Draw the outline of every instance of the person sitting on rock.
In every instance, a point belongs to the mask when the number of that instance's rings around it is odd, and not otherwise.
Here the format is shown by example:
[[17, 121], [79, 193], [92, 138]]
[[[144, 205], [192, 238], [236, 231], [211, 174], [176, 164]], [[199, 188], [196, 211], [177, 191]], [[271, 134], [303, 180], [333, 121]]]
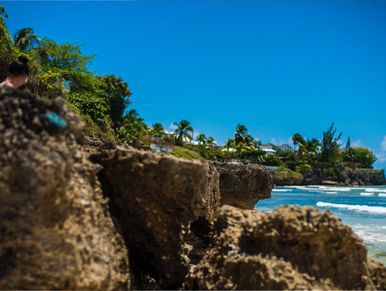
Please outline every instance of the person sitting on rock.
[[29, 73], [28, 58], [24, 56], [20, 56], [19, 58], [11, 63], [8, 69], [8, 77], [1, 83], [0, 84], [0, 88], [14, 88], [16, 89], [26, 84], [28, 80]]

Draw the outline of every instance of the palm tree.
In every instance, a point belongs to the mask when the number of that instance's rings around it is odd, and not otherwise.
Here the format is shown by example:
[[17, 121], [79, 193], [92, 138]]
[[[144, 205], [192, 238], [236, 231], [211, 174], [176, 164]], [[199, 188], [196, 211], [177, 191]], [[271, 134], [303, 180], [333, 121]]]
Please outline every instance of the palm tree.
[[199, 134], [197, 138], [196, 139], [197, 143], [198, 141], [198, 145], [206, 145], [207, 143], [207, 138], [205, 134]]
[[306, 142], [304, 138], [300, 133], [295, 133], [297, 134], [294, 134], [292, 138], [293, 144], [298, 146], [301, 147], [299, 146], [303, 146], [307, 143]]
[[22, 51], [24, 52], [28, 52], [29, 51], [35, 47], [40, 45], [40, 41], [41, 41], [34, 32], [32, 28], [28, 27], [20, 29], [15, 33], [14, 38], [14, 45]]
[[238, 124], [236, 128], [235, 135], [235, 139], [234, 139], [237, 146], [241, 149], [248, 149], [253, 150], [257, 148], [258, 146], [258, 144], [256, 140], [249, 134], [247, 129], [244, 125], [240, 124]]
[[207, 145], [210, 146], [215, 146], [216, 144], [215, 139], [212, 137], [208, 137], [207, 140]]
[[183, 146], [184, 142], [184, 140], [192, 140], [193, 138], [193, 129], [189, 121], [185, 120], [183, 120], [178, 123], [176, 122], [173, 124], [177, 127], [175, 130], [175, 136], [176, 144], [182, 146]]
[[137, 120], [141, 122], [145, 121], [144, 120], [144, 119], [140, 117], [138, 113], [135, 109], [131, 109], [125, 116], [126, 119], [133, 120]]
[[153, 126], [151, 130], [151, 134], [155, 137], [158, 138], [163, 138], [165, 135], [165, 131], [163, 125], [160, 123], [157, 123], [153, 124]]
[[247, 136], [248, 136], [248, 132], [247, 128], [243, 125], [242, 124], [238, 124], [236, 128], [235, 135], [235, 142], [238, 143], [244, 143]]
[[236, 143], [234, 139], [228, 139], [224, 146], [227, 150], [228, 152], [232, 150], [230, 149], [235, 149], [236, 147]]
[[6, 47], [8, 51], [11, 51], [13, 47], [13, 44], [12, 39], [7, 28], [5, 24], [5, 19], [9, 18], [8, 17], [8, 15], [3, 5], [0, 4], [0, 43], [3, 45], [0, 45]]

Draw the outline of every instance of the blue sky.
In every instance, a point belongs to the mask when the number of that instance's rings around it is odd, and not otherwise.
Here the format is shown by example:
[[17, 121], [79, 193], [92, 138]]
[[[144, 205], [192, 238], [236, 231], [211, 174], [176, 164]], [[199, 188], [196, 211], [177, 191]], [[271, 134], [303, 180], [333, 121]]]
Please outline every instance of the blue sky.
[[344, 143], [349, 135], [353, 145], [370, 147], [379, 157], [376, 167], [386, 167], [386, 1], [330, 1], [324, 0], [262, 1], [176, 1], [161, 1], [75, 2], [2, 1], [10, 16], [7, 24], [12, 32], [21, 27], [32, 27], [39, 36], [52, 38], [59, 42], [81, 43], [84, 53], [97, 55], [89, 68], [99, 74], [115, 74], [123, 77], [133, 91], [132, 105], [149, 124], [160, 121], [167, 128], [175, 121], [188, 118], [197, 132], [213, 136], [220, 144], [233, 135], [235, 126], [239, 123], [245, 124], [252, 135], [264, 142], [286, 143], [294, 133], [299, 132], [305, 136], [321, 138], [323, 132], [333, 121], [343, 134]]

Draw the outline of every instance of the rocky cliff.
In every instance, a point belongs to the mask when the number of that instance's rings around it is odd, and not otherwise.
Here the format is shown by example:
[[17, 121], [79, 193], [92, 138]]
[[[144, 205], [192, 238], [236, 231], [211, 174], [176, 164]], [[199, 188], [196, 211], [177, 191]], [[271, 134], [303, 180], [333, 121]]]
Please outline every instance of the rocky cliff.
[[0, 289], [122, 289], [130, 284], [128, 254], [122, 238], [116, 230], [108, 211], [106, 200], [102, 194], [99, 182], [95, 174], [100, 167], [89, 162], [76, 141], [75, 136], [69, 126], [65, 131], [62, 127], [66, 113], [60, 102], [45, 101], [29, 94], [16, 91], [0, 93], [0, 284]]
[[386, 185], [386, 180], [384, 170], [379, 170], [359, 168], [354, 169], [346, 167], [346, 168], [338, 173], [336, 173], [332, 176], [325, 173], [320, 169], [316, 169], [303, 172], [302, 174], [296, 173], [298, 175], [286, 175], [286, 173], [280, 172], [272, 172], [273, 183], [278, 186], [295, 185], [321, 185], [321, 184], [358, 186], [359, 185], [363, 186], [370, 185]]
[[101, 290], [178, 288], [205, 289], [257, 289], [261, 288], [278, 289], [332, 288], [343, 289], [386, 289], [386, 270], [383, 265], [367, 258], [367, 251], [361, 239], [329, 213], [310, 208], [288, 207], [278, 209], [270, 214], [232, 207], [251, 208], [260, 199], [269, 197], [272, 186], [271, 178], [263, 168], [240, 165], [212, 164], [205, 161], [189, 161], [169, 156], [101, 143], [85, 145], [82, 133], [82, 121], [66, 108], [63, 100], [48, 101], [21, 91], [2, 91], [0, 98], [0, 289], [94, 289]]

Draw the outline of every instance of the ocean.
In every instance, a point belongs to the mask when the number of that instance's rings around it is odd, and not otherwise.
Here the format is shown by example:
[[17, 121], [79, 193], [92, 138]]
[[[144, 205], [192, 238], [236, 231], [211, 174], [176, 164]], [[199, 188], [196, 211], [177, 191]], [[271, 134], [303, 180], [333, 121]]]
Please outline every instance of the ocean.
[[386, 186], [356, 187], [309, 186], [288, 186], [284, 187], [275, 187], [272, 192], [272, 198], [259, 201], [254, 208], [268, 212], [280, 206], [287, 205], [311, 206], [326, 210], [330, 210], [337, 216], [341, 218], [344, 223], [352, 228], [354, 232], [364, 240], [368, 247], [368, 254], [382, 262], [386, 265]]

